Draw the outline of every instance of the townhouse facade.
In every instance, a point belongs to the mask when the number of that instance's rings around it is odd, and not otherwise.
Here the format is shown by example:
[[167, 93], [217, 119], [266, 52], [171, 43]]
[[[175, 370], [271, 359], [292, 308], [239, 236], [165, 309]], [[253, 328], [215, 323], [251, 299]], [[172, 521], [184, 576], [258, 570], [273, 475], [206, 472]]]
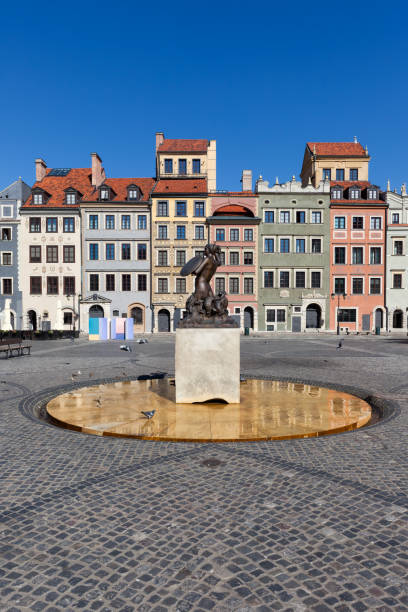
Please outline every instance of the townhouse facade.
[[305, 186], [293, 176], [291, 181], [280, 184], [277, 179], [273, 187], [261, 177], [257, 180], [255, 189], [258, 197], [258, 208], [260, 220], [258, 245], [258, 329], [262, 331], [291, 331], [296, 332], [325, 330], [329, 328], [329, 225], [330, 185], [328, 181], [321, 181], [317, 187], [310, 182]]
[[408, 318], [407, 314], [408, 306], [408, 260], [407, 256], [408, 250], [408, 197], [405, 184], [403, 185], [399, 194], [391, 190], [388, 182], [385, 201], [388, 206], [387, 214], [388, 218], [387, 230], [386, 255], [386, 300], [388, 331], [393, 332], [400, 332], [408, 329]]
[[6, 331], [23, 329], [23, 315], [22, 294], [20, 284], [19, 248], [21, 239], [20, 232], [21, 221], [19, 212], [21, 207], [30, 196], [31, 188], [20, 178], [0, 191], [0, 330]]

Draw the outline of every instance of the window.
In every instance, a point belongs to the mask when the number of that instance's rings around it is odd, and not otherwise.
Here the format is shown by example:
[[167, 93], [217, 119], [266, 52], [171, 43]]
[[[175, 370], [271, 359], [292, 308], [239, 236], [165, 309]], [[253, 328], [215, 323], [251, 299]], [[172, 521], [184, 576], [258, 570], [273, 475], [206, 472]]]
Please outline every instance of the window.
[[192, 165], [193, 167], [193, 173], [196, 174], [200, 174], [201, 170], [201, 164], [200, 159], [193, 159]]
[[164, 162], [165, 172], [166, 174], [170, 174], [173, 173], [173, 160], [171, 159], [165, 159]]
[[4, 278], [2, 280], [2, 291], [3, 295], [12, 295], [13, 292], [12, 287], [12, 279]]
[[375, 229], [377, 230], [382, 228], [382, 221], [381, 217], [372, 217], [370, 221], [370, 229]]
[[141, 243], [137, 245], [138, 256], [138, 260], [146, 260], [147, 258], [147, 245], [142, 243]]
[[183, 225], [178, 225], [176, 229], [176, 239], [177, 239], [181, 240], [186, 238], [186, 227]]
[[138, 228], [139, 230], [143, 230], [147, 229], [147, 216], [145, 215], [138, 215]]
[[345, 264], [346, 262], [346, 248], [344, 247], [335, 247], [334, 252], [334, 263], [337, 264]]
[[10, 206], [3, 206], [2, 215], [4, 217], [12, 217], [12, 207]]
[[244, 229], [244, 241], [253, 241], [253, 229]]
[[64, 276], [63, 279], [63, 289], [64, 295], [68, 295], [72, 296], [75, 295], [75, 277], [71, 276]]
[[73, 313], [70, 311], [64, 311], [63, 316], [63, 324], [66, 325], [72, 325], [73, 321]]
[[41, 205], [43, 202], [43, 194], [37, 193], [33, 195], [33, 203], [36, 205]]
[[274, 251], [274, 239], [272, 238], [265, 238], [264, 241], [264, 252], [267, 253], [273, 253]]
[[129, 274], [122, 274], [122, 291], [130, 291], [131, 289], [131, 275]]
[[100, 199], [103, 200], [108, 200], [109, 198], [109, 189], [107, 188], [102, 188], [100, 191]]
[[204, 217], [205, 215], [205, 203], [200, 201], [201, 202], [194, 202], [194, 216], [197, 217]]
[[89, 215], [89, 229], [95, 230], [98, 229], [99, 222], [99, 218], [98, 215]]
[[158, 253], [158, 265], [161, 266], [167, 266], [168, 264], [168, 254], [167, 250], [159, 250]]
[[344, 295], [345, 293], [345, 278], [335, 278], [334, 281], [334, 293], [336, 294], [340, 294]]
[[264, 212], [264, 219], [265, 223], [274, 223], [274, 211], [266, 210]]
[[312, 253], [320, 253], [322, 252], [321, 248], [321, 244], [322, 242], [320, 238], [312, 238], [311, 243], [311, 247]]
[[323, 179], [326, 180], [331, 180], [331, 169], [327, 168], [323, 168]]
[[167, 225], [159, 225], [158, 228], [158, 238], [161, 239], [167, 239], [168, 237], [168, 229]]
[[90, 274], [89, 279], [89, 290], [92, 291], [99, 291], [99, 274]]
[[311, 223], [320, 224], [322, 221], [322, 213], [319, 211], [312, 211], [311, 216]]
[[176, 253], [176, 266], [184, 266], [186, 262], [186, 251], [182, 250], [177, 250]]
[[264, 271], [264, 287], [267, 288], [273, 288], [274, 284], [274, 272], [272, 271]]
[[354, 181], [354, 180], [358, 180], [358, 169], [354, 168], [351, 168], [349, 171], [349, 180]]
[[[10, 228], [3, 228], [5, 227], [1, 228], [1, 240], [4, 241], [10, 241], [12, 237], [12, 229]], [[41, 231], [41, 225], [39, 225], [40, 229], [34, 231]], [[31, 218], [30, 221], [30, 231], [32, 231], [31, 228]], [[39, 223], [41, 223], [40, 219], [39, 218]]]
[[63, 262], [66, 263], [74, 263], [75, 261], [75, 246], [71, 245], [64, 245], [63, 248]]
[[29, 255], [29, 261], [33, 263], [36, 263], [41, 262], [41, 246], [30, 246]]
[[47, 246], [46, 249], [46, 259], [47, 263], [58, 263], [58, 246]]
[[290, 251], [290, 240], [287, 238], [281, 238], [280, 241], [280, 252], [283, 253], [289, 253]]
[[295, 276], [295, 284], [296, 288], [305, 288], [306, 284], [304, 283], [306, 282], [305, 273], [304, 271], [296, 271]]
[[75, 205], [77, 196], [75, 192], [67, 192], [66, 195], [65, 201], [67, 205]]
[[363, 278], [353, 278], [352, 281], [352, 293], [355, 294], [363, 294]]
[[33, 276], [31, 277], [30, 278], [30, 294], [37, 295], [42, 294], [42, 281], [41, 276]]
[[157, 216], [160, 217], [167, 217], [168, 215], [168, 202], [166, 201], [159, 201], [157, 205]]
[[98, 243], [90, 243], [89, 246], [89, 259], [92, 260], [98, 260], [99, 258], [99, 247]]
[[106, 274], [105, 281], [106, 291], [114, 291], [115, 289], [115, 275], [113, 274]]
[[244, 265], [253, 265], [253, 252], [244, 252]]
[[184, 278], [176, 278], [176, 293], [186, 293], [186, 279]]
[[335, 217], [334, 221], [334, 225], [335, 229], [345, 229], [346, 225], [345, 224], [345, 217], [341, 216], [343, 217]]
[[138, 291], [146, 291], [147, 289], [147, 275], [145, 274], [139, 274], [138, 277]]
[[342, 190], [338, 188], [335, 188], [331, 190], [331, 198], [334, 199], [342, 199]]
[[370, 294], [381, 294], [381, 279], [379, 278], [370, 278]]
[[364, 218], [362, 217], [353, 217], [352, 220], [352, 228], [355, 229], [364, 229]]
[[225, 279], [219, 277], [215, 279], [215, 290], [216, 294], [225, 291]]
[[58, 230], [58, 222], [56, 217], [48, 217], [46, 220], [46, 232], [53, 233], [57, 232]]
[[342, 308], [344, 309], [338, 309], [338, 311], [337, 318], [338, 322], [356, 322], [356, 309], [346, 309]]
[[184, 201], [177, 201], [176, 204], [176, 216], [186, 216], [187, 203]]
[[277, 309], [277, 322], [283, 322], [283, 324], [286, 320], [286, 311], [283, 309]]
[[296, 223], [304, 224], [306, 221], [306, 215], [305, 211], [296, 211]]
[[239, 252], [230, 252], [229, 257], [230, 261], [230, 265], [239, 265]]
[[121, 216], [121, 229], [127, 230], [131, 228], [131, 222], [130, 215], [126, 214]]
[[360, 197], [360, 190], [356, 188], [350, 188], [349, 192], [350, 196], [350, 199], [359, 199]]
[[368, 199], [377, 199], [378, 196], [377, 191], [376, 189], [368, 189], [367, 193], [368, 195]]
[[187, 160], [185, 159], [179, 159], [178, 162], [178, 173], [181, 175], [186, 175], [187, 173]]
[[131, 245], [128, 243], [123, 243], [121, 246], [121, 259], [124, 260], [130, 260], [131, 258]]
[[281, 211], [280, 214], [280, 223], [290, 223], [290, 211]]
[[113, 243], [107, 243], [106, 246], [106, 260], [114, 260], [115, 258], [115, 244]]
[[352, 250], [352, 264], [356, 264], [359, 265], [363, 264], [363, 247], [353, 247]]
[[311, 274], [311, 287], [314, 288], [320, 288], [321, 286], [321, 272], [319, 271], [312, 271]]
[[336, 181], [344, 181], [344, 169], [336, 169]]
[[305, 239], [296, 239], [296, 253], [305, 253]]
[[393, 213], [392, 216], [392, 224], [399, 224], [400, 222], [400, 217], [399, 213]]
[[230, 278], [229, 281], [229, 293], [232, 294], [238, 294], [239, 292], [239, 278]]
[[283, 288], [289, 288], [289, 271], [280, 271], [280, 287]]
[[230, 229], [230, 241], [239, 241], [239, 229]]
[[250, 278], [244, 277], [244, 294], [253, 294], [254, 292], [254, 283], [253, 278]]
[[130, 187], [128, 190], [128, 199], [131, 200], [138, 200], [139, 198], [139, 190], [135, 187]]
[[370, 247], [370, 264], [381, 264], [381, 247]]
[[158, 281], [158, 293], [168, 293], [168, 279], [166, 278], [159, 278]]
[[114, 316], [118, 317], [119, 315], [119, 310], [113, 310], [113, 316], [116, 317]]
[[73, 217], [64, 217], [63, 220], [63, 232], [66, 233], [74, 233], [75, 231], [75, 221]]
[[204, 226], [200, 225], [196, 225], [198, 226], [195, 226], [195, 239], [204, 240]]
[[216, 229], [216, 241], [225, 241], [225, 230], [223, 229]]
[[52, 276], [48, 276], [47, 279], [47, 294], [52, 295], [58, 294], [58, 277]]
[[393, 276], [393, 284], [392, 288], [399, 289], [403, 288], [402, 287], [402, 274], [400, 273], [394, 273]]
[[276, 311], [271, 309], [268, 309], [266, 313], [266, 321], [270, 323], [274, 323], [276, 320]]
[[115, 227], [115, 219], [114, 215], [106, 215], [105, 220], [105, 228], [108, 229], [114, 229]]
[[399, 240], [395, 240], [393, 244], [393, 254], [396, 255], [403, 255], [403, 241]]
[[221, 251], [220, 255], [219, 253], [220, 263], [221, 261], [220, 266], [225, 266], [225, 252], [223, 251]]
[[4, 252], [2, 253], [1, 264], [5, 266], [13, 264], [12, 263], [12, 253], [10, 252]]

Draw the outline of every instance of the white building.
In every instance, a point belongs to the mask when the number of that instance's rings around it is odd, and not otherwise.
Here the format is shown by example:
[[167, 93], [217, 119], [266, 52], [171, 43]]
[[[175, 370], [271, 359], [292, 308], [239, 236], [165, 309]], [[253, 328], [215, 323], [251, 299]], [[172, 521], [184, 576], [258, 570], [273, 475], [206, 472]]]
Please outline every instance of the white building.
[[407, 331], [408, 287], [408, 197], [405, 185], [402, 186], [400, 194], [392, 191], [388, 182], [386, 196], [386, 201], [388, 205], [387, 249], [386, 264], [386, 302], [388, 321], [388, 330], [393, 332]]

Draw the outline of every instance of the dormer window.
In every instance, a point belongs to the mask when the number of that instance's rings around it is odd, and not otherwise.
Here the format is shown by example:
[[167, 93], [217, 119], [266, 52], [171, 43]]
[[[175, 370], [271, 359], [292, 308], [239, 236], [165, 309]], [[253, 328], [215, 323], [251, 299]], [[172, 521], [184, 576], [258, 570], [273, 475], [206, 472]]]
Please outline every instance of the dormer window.
[[378, 198], [378, 194], [377, 189], [369, 188], [367, 191], [367, 195], [368, 199], [376, 199]]
[[105, 187], [102, 187], [100, 190], [100, 200], [109, 200], [109, 188]]
[[342, 199], [343, 195], [343, 191], [340, 187], [336, 186], [331, 191], [331, 198], [334, 199]]
[[41, 193], [35, 193], [33, 197], [33, 203], [36, 205], [42, 205], [43, 203], [43, 194]]
[[134, 185], [132, 185], [128, 187], [128, 200], [138, 200], [139, 198], [139, 189]]
[[349, 198], [352, 199], [360, 199], [361, 197], [361, 191], [359, 187], [358, 186], [354, 186], [349, 188]]

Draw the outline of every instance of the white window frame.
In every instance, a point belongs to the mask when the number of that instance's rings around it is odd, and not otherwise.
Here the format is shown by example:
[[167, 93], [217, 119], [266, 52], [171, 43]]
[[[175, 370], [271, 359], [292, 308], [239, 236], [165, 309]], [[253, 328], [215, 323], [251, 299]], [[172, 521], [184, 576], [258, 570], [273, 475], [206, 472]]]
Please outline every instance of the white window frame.
[[[91, 275], [97, 275], [98, 277], [98, 287], [99, 287], [98, 291], [101, 291], [101, 273], [98, 271], [91, 271], [93, 272], [88, 272], [88, 284], [87, 282], [88, 291], [95, 291], [95, 290], [90, 288], [90, 279]], [[106, 285], [106, 278], [105, 280], [105, 287]], [[115, 288], [116, 286], [116, 281], [115, 283]]]
[[[350, 294], [353, 295], [365, 295], [366, 285], [366, 279], [364, 275], [358, 274], [360, 275], [352, 275], [350, 278]], [[363, 290], [361, 294], [358, 293], [354, 293], [353, 288], [353, 279], [362, 279], [363, 281]]]
[[160, 296], [162, 294], [167, 295], [164, 293], [159, 292], [158, 286], [159, 284], [159, 280], [162, 280], [167, 279], [167, 290], [168, 288], [167, 294], [170, 293], [170, 278], [167, 276], [160, 275], [156, 280], [156, 294], [157, 292]]
[[[310, 213], [310, 223], [316, 225], [321, 225], [324, 221], [323, 211], [319, 210], [311, 210]], [[315, 221], [313, 221], [314, 215], [315, 214], [319, 214], [320, 216], [320, 220], [319, 222]]]
[[[289, 209], [279, 209], [279, 224], [290, 224], [291, 222], [291, 210]], [[282, 221], [281, 219], [281, 215], [283, 214], [288, 214], [289, 216], [289, 220], [287, 221]]]
[[[4, 204], [2, 207], [2, 217], [6, 219], [10, 219], [13, 218], [13, 204], [9, 203], [10, 204]], [[5, 208], [9, 208], [11, 209], [11, 213], [10, 215], [6, 215], [4, 211], [5, 211]]]
[[[13, 238], [13, 227], [11, 226], [2, 226], [0, 229], [0, 242], [4, 242], [8, 243], [12, 242]], [[3, 229], [4, 230], [5, 230], [8, 229], [10, 230], [10, 240], [3, 240], [1, 237]], [[38, 233], [42, 233], [40, 232], [35, 232]], [[42, 230], [42, 226], [41, 224], [41, 228]]]
[[[263, 237], [263, 242], [262, 246], [263, 248], [263, 253], [269, 255], [277, 252], [276, 249], [276, 236], [266, 235], [264, 236]], [[265, 249], [265, 240], [267, 239], [271, 240], [270, 239], [274, 241], [274, 248], [273, 252], [267, 251]]]
[[[284, 325], [287, 326], [288, 320], [288, 309], [287, 305], [277, 305], [275, 306], [266, 306], [265, 309], [265, 328], [268, 324], [271, 325], [276, 325], [279, 323]], [[285, 312], [285, 321], [283, 322], [279, 321], [278, 323], [277, 318], [277, 310], [284, 310]], [[267, 319], [267, 312], [270, 311], [275, 311], [275, 321], [273, 322], [268, 322]]]
[[218, 241], [223, 243], [229, 240], [227, 239], [226, 241], [227, 232], [226, 227], [216, 227], [215, 230], [215, 242], [217, 242], [216, 234], [217, 236], [217, 230], [223, 230], [224, 232], [224, 240], [222, 240]]
[[[393, 289], [399, 290], [403, 290], [405, 289], [404, 284], [404, 271], [403, 271], [393, 270], [395, 271], [391, 271], [392, 280], [392, 284], [390, 288]], [[401, 282], [401, 287], [394, 287], [394, 277], [396, 274], [401, 275], [401, 279], [402, 283]]]
[[[8, 250], [4, 251], [0, 251], [0, 265], [5, 266], [12, 266], [13, 264], [13, 252]], [[11, 263], [9, 264], [4, 264], [3, 261], [3, 255], [6, 255], [4, 254], [9, 254], [11, 257]]]
[[[335, 215], [334, 218], [333, 229], [336, 231], [343, 231], [347, 230], [347, 224], [348, 216], [346, 215]], [[345, 227], [343, 228], [337, 228], [336, 225], [336, 219], [338, 218], [344, 218], [345, 220]]]
[[[390, 211], [391, 215], [391, 224], [400, 224], [401, 213], [399, 212], [394, 212]], [[393, 221], [393, 217], [394, 215], [398, 215], [398, 221], [396, 222]]]
[[[383, 295], [383, 277], [376, 275], [369, 275], [368, 280], [368, 294], [371, 295], [376, 295], [380, 296]], [[371, 293], [371, 279], [380, 279], [380, 293]], [[402, 281], [403, 283], [404, 276], [403, 274], [402, 277]]]
[[88, 213], [88, 227], [87, 229], [91, 231], [95, 231], [95, 228], [91, 228], [90, 225], [90, 220], [91, 216], [97, 216], [98, 218], [98, 226], [96, 229], [97, 232], [100, 228], [100, 215], [97, 213]]
[[[365, 265], [366, 261], [366, 251], [364, 246], [362, 245], [357, 245], [353, 244], [355, 245], [351, 245], [351, 265]], [[361, 264], [354, 264], [353, 261], [353, 250], [356, 248], [362, 249], [363, 253], [363, 260]]]
[[[294, 209], [294, 224], [299, 225], [306, 225], [308, 222], [308, 209]], [[305, 219], [304, 223], [298, 223], [296, 220], [296, 214], [299, 212], [303, 212], [305, 215]]]
[[[158, 223], [157, 226], [157, 240], [169, 240], [169, 228], [170, 224], [168, 223]], [[165, 238], [159, 237], [159, 227], [163, 227], [163, 226], [167, 227], [167, 237]]]
[[[392, 250], [391, 255], [394, 256], [404, 256], [405, 254], [405, 244], [404, 237], [393, 237], [392, 240]], [[400, 254], [398, 254], [394, 252], [395, 248], [395, 243], [397, 242], [402, 242], [402, 253]]]
[[[376, 216], [370, 216], [370, 230], [373, 231], [381, 231], [383, 228], [383, 222], [382, 224], [383, 219], [382, 216], [374, 215]], [[373, 222], [371, 221], [375, 219], [379, 219], [380, 221], [380, 228], [375, 228], [371, 227], [372, 223]]]
[[[310, 270], [309, 268], [309, 286], [311, 290], [316, 289], [322, 289], [323, 285], [323, 274], [324, 270], [320, 268], [319, 269], [315, 269], [311, 268]], [[320, 286], [318, 287], [312, 287], [312, 272], [318, 272], [320, 275]]]
[[[276, 209], [275, 209], [268, 208], [263, 210], [263, 221], [264, 223], [273, 224], [271, 223], [275, 224], [276, 222]], [[273, 212], [274, 214], [274, 220], [273, 222], [267, 221], [266, 220], [266, 212]]]
[[[174, 250], [174, 264], [177, 268], [178, 267], [181, 265], [186, 265], [184, 264], [177, 264], [177, 253], [180, 252], [184, 252], [185, 256], [185, 262], [187, 262], [187, 249], [177, 248], [175, 249]], [[165, 249], [159, 248], [161, 249], [159, 250], [167, 250]]]
[[[333, 256], [332, 254], [333, 257], [332, 262], [333, 260], [333, 265], [348, 265], [348, 250], [346, 245], [341, 245], [335, 244], [337, 245], [333, 245]], [[345, 250], [345, 262], [343, 263], [336, 263], [335, 258], [335, 249], [337, 248], [344, 248]]]
[[[371, 245], [373, 244], [369, 245], [369, 257], [368, 264], [371, 265], [383, 265], [384, 258], [383, 253], [383, 247], [380, 245]], [[372, 264], [371, 263], [371, 249], [374, 248], [379, 248], [380, 250], [381, 255], [381, 259], [380, 263]]]
[[[241, 241], [240, 236], [240, 228], [230, 228], [229, 231], [229, 242], [233, 242], [236, 243]], [[238, 240], [232, 240], [231, 237], [231, 232], [233, 231], [238, 231]]]
[[[235, 272], [234, 274], [231, 274], [228, 278], [228, 294], [231, 295], [241, 295], [241, 289], [240, 276], [236, 276]], [[230, 290], [230, 280], [232, 280], [234, 279], [238, 280], [238, 292], [236, 292], [232, 293]]]
[[[174, 277], [174, 293], [178, 295], [184, 295], [188, 293], [187, 282], [187, 278], [185, 277], [183, 277], [179, 274]], [[177, 289], [177, 280], [184, 280], [185, 282], [185, 292], [178, 292]]]
[[[294, 235], [294, 245], [295, 249], [294, 253], [297, 254], [307, 254], [308, 252], [308, 243], [307, 236], [300, 236], [296, 235], [295, 237]], [[305, 249], [303, 252], [299, 251], [298, 253], [296, 245], [297, 240], [304, 240], [304, 243]]]
[[[198, 224], [194, 224], [194, 240], [205, 240], [205, 225], [201, 224], [202, 223]], [[199, 228], [199, 227], [203, 229], [203, 238], [198, 238], [196, 235], [197, 228]]]
[[[276, 287], [276, 269], [274, 268], [265, 268], [267, 269], [262, 269], [262, 288], [267, 289], [275, 289]], [[273, 287], [267, 287], [265, 284], [265, 277], [264, 273], [267, 272], [272, 272], [274, 276], [274, 278]]]
[[[324, 241], [324, 237], [322, 236], [311, 235], [309, 238], [310, 238], [309, 243], [309, 254], [314, 255], [322, 255], [324, 252], [324, 247], [323, 249]], [[312, 240], [320, 240], [320, 244], [321, 248], [320, 252], [313, 252], [312, 247]]]
[[[290, 282], [294, 280], [291, 277], [291, 270], [286, 268], [278, 268], [277, 271], [277, 276], [278, 274], [277, 281], [277, 288], [282, 289], [291, 289], [293, 284], [293, 283]], [[281, 272], [288, 272], [289, 276], [289, 284], [287, 287], [283, 286], [281, 286]]]
[[[280, 235], [282, 236], [278, 236], [277, 240], [279, 241], [278, 245], [279, 249], [279, 251], [274, 251], [277, 252], [277, 253], [286, 255], [293, 254], [293, 251], [292, 236], [288, 236]], [[289, 241], [289, 250], [288, 252], [284, 252], [280, 250], [281, 248], [281, 240], [285, 240], [288, 239]]]
[[[293, 272], [294, 272], [293, 276], [294, 286], [295, 289], [305, 289], [309, 288], [308, 285], [308, 278], [307, 269], [300, 269], [296, 268]], [[297, 287], [296, 284], [296, 273], [298, 272], [302, 272], [304, 273], [305, 281], [305, 286], [303, 287]]]
[[[156, 249], [156, 266], [162, 268], [162, 267], [171, 266], [169, 254], [170, 249], [168, 248], [164, 248], [158, 247], [160, 248]], [[164, 264], [159, 264], [159, 252], [162, 252], [160, 251], [165, 251], [167, 254], [167, 263], [163, 265]], [[181, 250], [183, 249], [179, 249], [177, 250]]]
[[[233, 267], [242, 265], [241, 264], [240, 259], [240, 250], [236, 250], [232, 248], [228, 250], [229, 259], [228, 266], [233, 266]], [[231, 261], [231, 254], [238, 254], [238, 263], [236, 264], [232, 264]]]
[[[14, 281], [13, 277], [7, 276], [3, 276], [5, 277], [0, 277], [0, 295], [8, 296], [11, 295], [11, 296], [14, 295]], [[12, 290], [10, 294], [3, 293], [3, 281], [5, 280], [10, 280], [11, 282], [11, 288]]]
[[333, 293], [336, 295], [334, 296], [341, 295], [343, 294], [337, 294], [335, 291], [335, 283], [336, 279], [344, 279], [345, 281], [344, 289], [344, 293], [348, 294], [347, 293], [347, 288], [348, 282], [347, 284], [348, 279], [347, 275], [335, 275], [337, 276], [333, 276]]

